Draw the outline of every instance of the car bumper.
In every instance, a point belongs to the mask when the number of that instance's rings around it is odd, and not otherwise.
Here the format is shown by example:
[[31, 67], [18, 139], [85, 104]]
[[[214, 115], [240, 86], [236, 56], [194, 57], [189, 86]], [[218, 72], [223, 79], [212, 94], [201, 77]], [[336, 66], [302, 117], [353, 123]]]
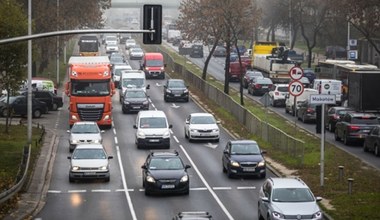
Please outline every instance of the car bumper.
[[190, 137], [188, 137], [194, 140], [218, 140], [219, 138], [219, 133], [217, 132], [190, 132]]
[[283, 106], [285, 106], [285, 99], [275, 99], [273, 100], [274, 104], [274, 105]]
[[189, 99], [189, 95], [188, 93], [182, 94], [176, 94], [170, 93], [166, 93], [165, 96], [166, 99], [173, 100], [187, 100]]
[[130, 105], [123, 104], [122, 109], [124, 112], [129, 111], [133, 111], [137, 112], [141, 110], [149, 110], [149, 105], [138, 105], [128, 104]]
[[70, 171], [69, 174], [70, 179], [74, 180], [89, 179], [107, 179], [111, 176], [110, 175], [109, 171], [106, 172], [102, 171], [91, 171], [87, 172], [83, 171], [79, 172], [74, 172]]
[[154, 182], [156, 183], [152, 183], [146, 182], [145, 185], [145, 191], [148, 191], [152, 193], [185, 193], [189, 191], [189, 181], [185, 182], [182, 182], [176, 181], [176, 183], [162, 183], [159, 181]]
[[141, 147], [166, 147], [170, 148], [170, 138], [161, 138], [157, 137], [159, 138], [144, 138], [146, 139], [138, 138], [137, 141], [137, 145]]
[[147, 71], [149, 72], [145, 72], [146, 76], [146, 78], [160, 78], [164, 77], [165, 73], [166, 72], [158, 71]]
[[231, 173], [235, 175], [248, 176], [255, 176], [262, 175], [266, 173], [266, 168], [265, 166], [261, 167], [243, 167], [239, 166], [241, 167], [230, 167]]

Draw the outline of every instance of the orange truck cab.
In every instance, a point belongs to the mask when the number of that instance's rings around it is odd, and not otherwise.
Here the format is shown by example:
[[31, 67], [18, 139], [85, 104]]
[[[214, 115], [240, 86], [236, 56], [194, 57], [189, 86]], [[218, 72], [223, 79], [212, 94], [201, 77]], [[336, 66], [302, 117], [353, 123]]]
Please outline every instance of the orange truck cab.
[[164, 59], [162, 54], [160, 53], [145, 53], [144, 58], [140, 67], [140, 69], [144, 71], [147, 79], [150, 78], [158, 78], [165, 79], [165, 70], [166, 64], [164, 64]]
[[240, 66], [240, 62], [236, 61], [238, 62], [231, 62], [230, 65], [229, 72], [230, 76], [229, 80], [232, 81], [239, 81], [244, 74], [246, 73], [247, 67], [246, 63], [242, 62], [241, 65], [243, 66]]
[[69, 81], [65, 87], [65, 92], [70, 98], [69, 112], [70, 111], [69, 120], [70, 128], [76, 121], [96, 121], [99, 126], [112, 127], [112, 97], [115, 92], [115, 86], [111, 80], [110, 63], [108, 56], [73, 56], [69, 59], [67, 73], [68, 71]]

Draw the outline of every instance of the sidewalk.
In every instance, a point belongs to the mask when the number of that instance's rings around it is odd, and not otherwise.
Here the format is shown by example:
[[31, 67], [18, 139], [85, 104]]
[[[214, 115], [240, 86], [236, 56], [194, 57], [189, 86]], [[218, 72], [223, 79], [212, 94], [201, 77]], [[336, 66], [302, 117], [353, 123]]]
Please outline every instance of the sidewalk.
[[27, 191], [19, 195], [18, 203], [18, 207], [9, 215], [4, 218], [4, 220], [15, 220], [30, 219], [42, 209], [44, 205], [47, 192], [49, 185], [51, 173], [56, 151], [58, 144], [58, 139], [56, 133], [52, 129], [46, 128], [45, 130], [46, 132], [44, 136], [41, 150], [37, 161], [34, 167], [30, 167], [30, 170], [32, 170], [30, 182], [29, 182], [27, 187]]

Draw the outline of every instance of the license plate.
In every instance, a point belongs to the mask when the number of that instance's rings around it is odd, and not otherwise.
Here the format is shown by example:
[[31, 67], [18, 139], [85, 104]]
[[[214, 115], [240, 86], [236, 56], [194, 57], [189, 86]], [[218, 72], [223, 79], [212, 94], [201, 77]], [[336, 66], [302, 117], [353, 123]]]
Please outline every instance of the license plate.
[[265, 88], [264, 89], [268, 88], [268, 86], [264, 86], [261, 88]]
[[369, 130], [363, 130], [364, 133], [369, 133], [371, 131]]
[[140, 107], [136, 106], [138, 107], [133, 107], [133, 109], [140, 109]]
[[89, 173], [84, 173], [85, 176], [90, 176], [94, 175], [94, 173], [88, 172]]
[[152, 139], [148, 141], [152, 142], [159, 142], [159, 140], [157, 139]]
[[175, 94], [176, 97], [179, 97], [181, 95], [179, 94]]
[[175, 188], [175, 185], [162, 185], [161, 188], [164, 189], [171, 189]]
[[243, 168], [243, 171], [246, 172], [254, 172], [255, 170], [255, 168]]

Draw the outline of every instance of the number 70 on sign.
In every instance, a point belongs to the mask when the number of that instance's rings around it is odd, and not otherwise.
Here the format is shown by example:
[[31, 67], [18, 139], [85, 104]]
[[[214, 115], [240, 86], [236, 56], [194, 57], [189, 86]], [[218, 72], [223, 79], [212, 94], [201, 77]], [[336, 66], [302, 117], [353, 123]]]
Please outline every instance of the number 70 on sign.
[[299, 81], [298, 80], [290, 82], [288, 89], [289, 93], [294, 96], [298, 96], [302, 94], [304, 90], [304, 85]]

